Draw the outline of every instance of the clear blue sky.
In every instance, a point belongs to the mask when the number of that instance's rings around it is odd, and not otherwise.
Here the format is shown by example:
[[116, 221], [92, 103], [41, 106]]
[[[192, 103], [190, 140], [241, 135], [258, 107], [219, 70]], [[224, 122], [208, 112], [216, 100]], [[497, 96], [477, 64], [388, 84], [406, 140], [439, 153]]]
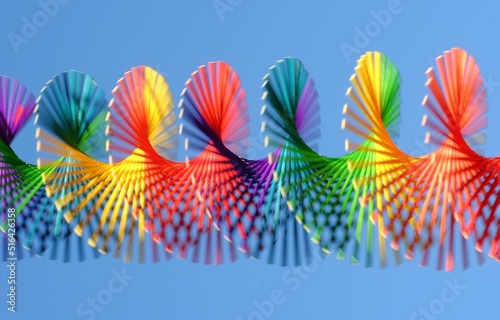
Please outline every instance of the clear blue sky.
[[[500, 46], [497, 38], [500, 27], [500, 3], [493, 1], [374, 0], [370, 1], [298, 1], [232, 0], [214, 0], [170, 1], [96, 1], [59, 0], [57, 7], [47, 7], [36, 1], [0, 0], [0, 74], [20, 79], [35, 95], [53, 75], [69, 69], [76, 69], [91, 74], [109, 95], [116, 82], [124, 72], [137, 65], [148, 65], [161, 71], [169, 83], [177, 104], [185, 81], [198, 66], [213, 60], [225, 60], [238, 72], [248, 96], [253, 154], [260, 157], [265, 156], [259, 137], [262, 77], [276, 60], [286, 56], [295, 56], [301, 59], [315, 80], [320, 97], [322, 124], [321, 153], [332, 156], [343, 155], [343, 142], [348, 134], [340, 130], [341, 110], [347, 99], [344, 95], [357, 58], [364, 51], [377, 50], [387, 54], [398, 67], [403, 78], [402, 94], [403, 98], [401, 132], [398, 145], [409, 153], [420, 154], [429, 152], [422, 143], [426, 131], [419, 124], [424, 111], [420, 104], [425, 94], [425, 71], [443, 51], [455, 46], [468, 50], [476, 59], [488, 83], [489, 99], [487, 156], [500, 155], [500, 127], [494, 125], [500, 116]], [[18, 263], [18, 306], [16, 314], [7, 313], [7, 303], [0, 302], [0, 319], [92, 319], [90, 310], [94, 310], [95, 319], [274, 319], [395, 319], [498, 319], [500, 264], [490, 261], [480, 267], [475, 265], [467, 271], [437, 272], [433, 267], [421, 268], [416, 261], [383, 270], [376, 268], [367, 269], [331, 258], [314, 264], [308, 269], [284, 268], [242, 258], [235, 263], [218, 266], [206, 266], [178, 260], [145, 265], [127, 264], [109, 257], [83, 263], [64, 264], [40, 258], [29, 259]], [[16, 142], [15, 149], [23, 158], [32, 162], [36, 160], [34, 130], [30, 122]], [[0, 269], [1, 302], [6, 300], [7, 268]], [[97, 299], [94, 309], [89, 301]], [[24, 26], [33, 23], [35, 29]]]

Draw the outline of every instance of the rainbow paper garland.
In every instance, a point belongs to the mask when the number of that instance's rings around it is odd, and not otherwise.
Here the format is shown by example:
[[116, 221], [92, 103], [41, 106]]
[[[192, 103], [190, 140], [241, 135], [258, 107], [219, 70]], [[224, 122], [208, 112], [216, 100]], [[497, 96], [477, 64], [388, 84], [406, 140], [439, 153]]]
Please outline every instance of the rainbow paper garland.
[[[118, 82], [110, 102], [92, 77], [76, 71], [61, 73], [48, 82], [37, 100], [16, 80], [0, 76], [0, 199], [3, 231], [7, 230], [7, 209], [16, 209], [16, 240], [34, 254], [70, 262], [75, 255], [79, 261], [109, 253], [126, 261], [158, 261], [176, 256], [210, 264], [236, 260], [238, 249], [247, 255], [283, 265], [298, 265], [311, 258], [316, 250], [370, 266], [378, 261], [383, 268], [392, 260], [397, 264], [418, 255], [426, 266], [435, 254], [438, 269], [452, 270], [458, 258], [465, 269], [470, 265], [470, 255], [476, 255], [480, 264], [484, 261], [483, 250], [487, 250], [490, 257], [500, 261], [500, 217], [497, 211], [500, 180], [496, 158], [486, 158], [477, 153], [466, 140], [486, 128], [486, 95], [477, 64], [463, 49], [452, 49], [437, 58], [437, 75], [433, 69], [427, 70], [429, 94], [422, 104], [431, 112], [423, 121], [431, 130], [428, 140], [438, 147], [433, 153], [420, 157], [412, 157], [399, 150], [393, 140], [400, 118], [400, 76], [392, 62], [380, 52], [368, 52], [359, 59], [347, 93], [353, 104], [344, 106], [342, 127], [356, 134], [362, 141], [346, 141], [347, 154], [337, 159], [317, 154], [317, 140], [320, 135], [319, 102], [314, 82], [299, 59], [288, 58], [278, 61], [264, 78], [263, 130], [266, 134], [266, 145], [276, 148], [266, 158], [256, 160], [243, 158], [249, 133], [245, 93], [235, 71], [225, 62], [210, 62], [193, 73], [181, 95], [177, 120], [172, 95], [165, 79], [153, 69], [142, 66], [131, 69]], [[11, 148], [11, 142], [34, 110], [39, 150], [45, 155], [36, 166], [24, 163]], [[174, 161], [180, 138], [189, 155], [181, 162]]]

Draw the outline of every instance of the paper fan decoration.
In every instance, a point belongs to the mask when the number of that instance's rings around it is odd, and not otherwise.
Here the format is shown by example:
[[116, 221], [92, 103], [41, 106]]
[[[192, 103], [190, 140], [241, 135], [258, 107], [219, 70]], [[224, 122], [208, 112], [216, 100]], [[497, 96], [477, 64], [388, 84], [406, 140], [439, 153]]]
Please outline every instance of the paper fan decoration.
[[[465, 143], [457, 146], [457, 134], [461, 129], [455, 122], [460, 120], [449, 112], [454, 108], [471, 108], [480, 113], [484, 110], [482, 105], [484, 101], [480, 99], [482, 90], [479, 81], [477, 86], [458, 88], [461, 92], [463, 100], [447, 102], [446, 106], [441, 104], [441, 116], [437, 107], [430, 102], [430, 98], [424, 99], [424, 103], [436, 118], [436, 123], [425, 120], [436, 137], [441, 136], [441, 140], [435, 140], [439, 147], [430, 154], [419, 158], [408, 156], [397, 148], [383, 128], [385, 120], [382, 114], [384, 95], [376, 97], [383, 79], [376, 79], [381, 74], [373, 71], [382, 64], [376, 62], [376, 54], [367, 53], [361, 60], [351, 96], [363, 115], [369, 121], [365, 122], [355, 113], [349, 115], [356, 125], [348, 128], [362, 136], [374, 136], [373, 144], [370, 148], [375, 154], [374, 158], [360, 162], [355, 166], [360, 168], [377, 167], [376, 174], [369, 179], [369, 183], [376, 182], [377, 189], [364, 196], [362, 202], [378, 200], [372, 217], [385, 236], [389, 237], [392, 247], [404, 251], [407, 258], [412, 259], [417, 252], [422, 254], [421, 264], [428, 265], [431, 253], [437, 250], [437, 268], [449, 270], [454, 268], [455, 254], [455, 243], [459, 241], [463, 266], [468, 268], [470, 254], [466, 240], [453, 213], [462, 200], [462, 195], [453, 191], [467, 180], [465, 173], [467, 169], [461, 170], [469, 165], [466, 156], [472, 151]], [[474, 67], [473, 61], [468, 65], [466, 59], [463, 63], [450, 63], [446, 71], [454, 83], [469, 81], [469, 76], [480, 76]], [[428, 84], [435, 99], [441, 103], [441, 93], [450, 89], [445, 81], [441, 92], [436, 79], [430, 70]], [[463, 51], [457, 49], [444, 54], [446, 58], [463, 59]], [[467, 65], [467, 71], [471, 71], [471, 75], [458, 76]], [[441, 69], [440, 73], [444, 75], [445, 71]], [[469, 87], [472, 91], [466, 92]], [[479, 80], [475, 78], [471, 82]]]
[[[270, 82], [266, 84], [268, 104], [265, 113], [269, 117], [270, 131], [279, 138], [272, 140], [286, 139], [287, 143], [283, 146], [292, 154], [287, 160], [296, 176], [284, 190], [297, 218], [311, 234], [312, 240], [320, 245], [322, 250], [327, 254], [335, 252], [338, 258], [349, 256], [354, 264], [364, 259], [367, 266], [374, 264], [374, 255], [379, 251], [381, 264], [386, 265], [386, 256], [385, 241], [377, 235], [377, 231], [367, 219], [374, 205], [362, 206], [357, 200], [369, 192], [368, 184], [360, 187], [359, 183], [368, 181], [374, 174], [374, 167], [360, 169], [356, 164], [374, 153], [362, 147], [350, 154], [340, 158], [329, 158], [316, 153], [306, 142], [306, 137], [316, 136], [318, 120], [316, 116], [318, 107], [312, 81], [304, 71], [300, 71], [297, 78], [290, 78], [287, 84], [281, 85]], [[284, 67], [273, 70], [275, 79], [283, 79], [288, 72]], [[302, 83], [301, 90], [290, 90], [290, 83]], [[287, 94], [287, 90], [297, 93], [297, 97]], [[380, 241], [378, 251], [374, 246], [377, 240]], [[398, 92], [397, 87], [392, 92], [397, 98]], [[291, 111], [297, 109], [298, 118]], [[282, 123], [289, 124], [283, 127]], [[397, 261], [401, 260], [396, 256]], [[398, 107], [397, 102], [394, 107]]]
[[[224, 61], [211, 62], [198, 68], [187, 81], [176, 110], [168, 83], [157, 71], [145, 66], [133, 67], [119, 80], [109, 103], [104, 92], [89, 75], [75, 71], [62, 72], [47, 83], [35, 104], [34, 96], [16, 80], [0, 76], [0, 202], [2, 213], [1, 225], [4, 232], [14, 217], [17, 243], [31, 249], [30, 253], [68, 261], [109, 253], [126, 261], [155, 262], [175, 256], [208, 265], [236, 260], [238, 248], [249, 256], [282, 265], [299, 265], [310, 260], [316, 250], [368, 266], [400, 263], [403, 257], [420, 260], [423, 265], [436, 264], [438, 269], [452, 270], [457, 262], [467, 269], [474, 254], [481, 264], [484, 260], [483, 252], [500, 261], [500, 202], [496, 196], [500, 190], [500, 157], [488, 158], [481, 155], [486, 124], [486, 93], [477, 63], [466, 51], [455, 47], [436, 59], [437, 68], [428, 69], [426, 86], [429, 92], [422, 103], [429, 112], [421, 123], [430, 130], [425, 139], [436, 147], [434, 151], [421, 157], [412, 156], [399, 149], [394, 141], [399, 132], [401, 99], [400, 94], [401, 78], [395, 65], [381, 52], [367, 52], [358, 60], [347, 94], [350, 101], [343, 109], [342, 128], [354, 133], [354, 138], [346, 140], [346, 155], [336, 158], [319, 154], [320, 108], [315, 83], [299, 58], [288, 57], [278, 61], [264, 78], [261, 132], [265, 133], [265, 148], [273, 148], [265, 159], [248, 159], [245, 154], [249, 147], [249, 120], [245, 92], [237, 73]], [[12, 149], [12, 142], [33, 111], [36, 115], [39, 161], [36, 166], [25, 163]], [[179, 136], [185, 157], [177, 162]], [[4, 233], [1, 241], [8, 241], [8, 234]]]
[[[35, 98], [24, 86], [15, 80], [2, 77], [0, 81], [2, 83], [0, 95], [2, 98], [0, 122], [5, 125], [0, 133], [0, 148], [2, 172], [2, 190], [1, 194], [2, 212], [6, 212], [10, 208], [15, 209], [16, 215], [15, 225], [16, 235], [18, 243], [29, 250], [30, 255], [41, 255], [66, 262], [75, 260], [82, 261], [91, 257], [97, 258], [99, 254], [81, 245], [81, 239], [71, 232], [71, 229], [59, 214], [53, 200], [47, 196], [42, 178], [44, 173], [53, 171], [57, 167], [58, 161], [38, 169], [36, 165], [28, 164], [20, 159], [11, 147], [12, 140], [27, 121], [35, 109]], [[3, 229], [7, 229], [7, 220], [2, 219]]]

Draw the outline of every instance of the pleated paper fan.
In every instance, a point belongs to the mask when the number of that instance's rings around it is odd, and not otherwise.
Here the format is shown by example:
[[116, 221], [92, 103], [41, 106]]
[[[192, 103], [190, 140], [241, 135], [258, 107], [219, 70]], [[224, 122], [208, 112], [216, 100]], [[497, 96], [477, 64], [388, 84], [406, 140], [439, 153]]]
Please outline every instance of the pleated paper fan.
[[[16, 229], [17, 243], [30, 250], [30, 255], [46, 256], [52, 259], [67, 262], [76, 260], [82, 261], [89, 257], [98, 257], [97, 252], [92, 252], [78, 245], [72, 246], [72, 242], [81, 242], [81, 239], [72, 234], [68, 225], [58, 217], [58, 212], [53, 200], [47, 196], [42, 179], [44, 172], [54, 170], [55, 165], [48, 166], [38, 170], [37, 166], [28, 164], [20, 159], [11, 148], [9, 144], [25, 123], [35, 108], [35, 97], [14, 79], [7, 85], [4, 77], [1, 81], [3, 89], [11, 88], [12, 90], [2, 91], [2, 97], [7, 104], [2, 104], [1, 118], [5, 120], [6, 126], [1, 135], [6, 138], [9, 142], [0, 139], [1, 160], [4, 171], [2, 169], [2, 188], [6, 188], [2, 192], [2, 204], [16, 210]], [[65, 247], [61, 251], [59, 247]]]
[[[408, 156], [398, 149], [384, 130], [380, 130], [383, 119], [378, 110], [376, 99], [370, 98], [365, 93], [377, 92], [375, 72], [372, 77], [365, 79], [361, 77], [355, 94], [350, 94], [362, 113], [370, 115], [372, 125], [366, 126], [354, 113], [350, 115], [358, 127], [349, 126], [349, 129], [365, 137], [367, 132], [373, 137], [381, 137], [371, 139], [374, 144], [375, 160], [357, 164], [356, 167], [371, 166], [375, 165], [377, 171], [374, 177], [377, 184], [377, 191], [371, 191], [362, 201], [369, 201], [375, 197], [377, 201], [376, 214], [372, 216], [385, 236], [389, 237], [393, 248], [401, 249], [411, 260], [418, 252], [422, 257], [421, 263], [426, 266], [433, 251], [437, 251], [437, 269], [454, 269], [454, 242], [460, 242], [463, 267], [469, 266], [469, 252], [465, 239], [457, 240], [455, 234], [462, 234], [452, 214], [455, 207], [461, 200], [455, 200], [453, 190], [462, 178], [458, 169], [463, 158], [460, 150], [451, 145], [453, 139], [447, 138], [446, 131], [438, 128], [451, 128], [444, 118], [438, 118], [444, 124], [440, 127], [430, 126], [434, 131], [446, 138], [432, 154], [419, 158]], [[449, 65], [460, 69], [460, 64]], [[430, 100], [424, 99], [424, 105]], [[453, 230], [448, 233], [442, 230]]]
[[[264, 78], [261, 132], [265, 135], [264, 147], [272, 148], [265, 159], [247, 159], [245, 154], [249, 147], [249, 118], [245, 92], [237, 73], [224, 61], [211, 62], [198, 68], [186, 82], [178, 108], [174, 106], [169, 84], [156, 70], [145, 66], [133, 67], [118, 81], [111, 102], [92, 77], [77, 71], [64, 72], [51, 79], [43, 89], [38, 100], [17, 80], [0, 75], [0, 226], [3, 231], [15, 232], [17, 258], [39, 255], [66, 262], [97, 257], [107, 253], [125, 261], [154, 262], [175, 257], [208, 264], [217, 264], [238, 259], [238, 248], [246, 255], [274, 264], [297, 266], [311, 261], [315, 253], [332, 254], [366, 266], [400, 264], [404, 257], [448, 271], [459, 265], [468, 268], [474, 256], [481, 264], [487, 255], [500, 262], [500, 157], [487, 158], [480, 154], [485, 142], [486, 114], [486, 90], [476, 61], [463, 49], [453, 48], [436, 59], [436, 67], [426, 71], [428, 94], [422, 102], [428, 113], [421, 123], [429, 129], [425, 142], [434, 144], [435, 150], [421, 157], [411, 156], [398, 148], [394, 140], [398, 136], [401, 113], [401, 78], [395, 65], [381, 52], [366, 52], [358, 61], [347, 94], [350, 101], [343, 109], [342, 127], [354, 134], [346, 142], [347, 155], [337, 158], [321, 155], [317, 148], [320, 135], [320, 105], [314, 81], [300, 60], [291, 56], [277, 61]], [[33, 112], [35, 116], [38, 165], [28, 164], [16, 154], [11, 144]], [[3, 259], [9, 258], [9, 233], [2, 233]], [[179, 162], [175, 161], [179, 138], [187, 156]]]
[[[470, 180], [470, 176], [475, 176], [483, 165], [483, 157], [477, 154], [466, 142], [465, 138], [475, 134], [485, 128], [486, 95], [479, 69], [473, 58], [462, 49], [454, 48], [436, 59], [438, 77], [431, 68], [427, 73], [429, 79], [426, 85], [431, 93], [424, 100], [423, 104], [432, 113], [424, 119], [424, 124], [433, 130], [428, 141], [436, 142], [442, 145], [425, 160], [420, 160], [419, 168], [411, 168], [413, 178], [416, 182], [413, 193], [417, 203], [422, 199], [414, 208], [421, 208], [420, 212], [413, 209], [419, 218], [415, 229], [424, 252], [423, 264], [427, 263], [430, 245], [438, 248], [437, 258], [438, 268], [449, 270], [454, 268], [454, 261], [461, 258], [463, 268], [470, 266], [470, 257], [476, 255], [479, 263], [484, 262], [481, 254], [472, 250], [473, 242], [477, 237], [474, 230], [468, 236], [466, 226], [467, 216], [473, 214], [473, 207], [465, 205], [478, 188]], [[425, 169], [425, 179], [420, 179]], [[427, 209], [426, 217], [423, 216]], [[429, 192], [434, 189], [434, 193]]]
[[132, 69], [124, 74], [113, 90], [114, 98], [110, 102], [111, 120], [108, 132], [110, 148], [116, 163], [137, 150], [148, 150], [152, 147], [155, 152], [169, 159], [175, 159], [177, 153], [178, 139], [178, 128], [176, 124], [175, 110], [169, 86], [164, 77], [152, 68], [144, 66], [139, 66]]
[[[6, 76], [0, 76], [0, 204], [1, 218], [0, 220], [2, 233], [0, 243], [2, 246], [2, 261], [12, 258], [21, 259], [26, 256], [32, 255], [36, 252], [27, 252], [21, 248], [24, 240], [22, 233], [22, 229], [18, 221], [22, 215], [26, 213], [25, 206], [33, 197], [22, 192], [22, 187], [26, 185], [25, 173], [32, 168], [20, 160], [12, 149], [11, 144], [17, 134], [27, 122], [35, 107], [35, 100], [34, 96], [25, 86], [15, 79], [10, 78]], [[9, 250], [11, 238], [15, 239], [14, 250]], [[45, 212], [42, 206], [41, 215]], [[14, 219], [14, 226], [12, 226], [12, 219]]]
[[291, 264], [298, 265], [305, 263], [312, 258], [313, 250], [310, 243], [309, 236], [300, 223], [295, 218], [295, 208], [305, 186], [302, 182], [311, 172], [304, 168], [308, 163], [303, 151], [296, 150], [302, 148], [313, 153], [306, 141], [312, 144], [314, 148], [318, 148], [316, 144], [320, 134], [319, 104], [317, 98], [314, 82], [300, 60], [293, 57], [287, 57], [279, 61], [269, 69], [269, 73], [264, 77], [263, 96], [264, 105], [261, 112], [265, 117], [262, 126], [262, 131], [266, 134], [265, 143], [276, 148], [268, 157], [255, 164], [264, 175], [259, 176], [262, 186], [260, 193], [260, 210], [264, 218], [260, 225], [259, 247], [263, 248], [269, 253], [258, 253], [260, 257], [267, 255], [267, 260], [271, 262], [275, 261], [283, 265]]
[[[377, 242], [379, 255], [382, 265], [386, 265], [387, 255], [387, 242], [381, 232], [383, 226], [380, 218], [374, 226], [367, 220], [372, 217], [373, 213], [382, 210], [384, 198], [388, 196], [391, 190], [385, 188], [386, 181], [392, 177], [403, 172], [408, 160], [406, 155], [398, 149], [393, 141], [400, 121], [400, 88], [401, 80], [398, 70], [386, 56], [378, 52], [368, 52], [358, 60], [354, 75], [350, 79], [352, 86], [348, 89], [346, 95], [352, 100], [353, 105], [346, 104], [342, 112], [347, 116], [342, 122], [342, 128], [350, 131], [361, 137], [359, 142], [350, 140], [346, 140], [346, 149], [353, 151], [348, 160], [348, 166], [353, 178], [353, 184], [357, 190], [355, 199], [359, 199], [362, 206], [359, 210], [356, 229], [356, 236], [355, 253], [359, 248], [361, 238], [365, 236], [367, 248], [373, 247], [373, 243]], [[400, 263], [401, 259], [399, 252], [394, 251], [395, 263]], [[388, 210], [387, 215], [393, 214]], [[365, 233], [362, 228], [367, 228]]]
[[[263, 109], [263, 113], [266, 118], [263, 127], [268, 134], [269, 144], [281, 147], [270, 158], [274, 166], [274, 180], [266, 192], [273, 201], [269, 201], [266, 213], [271, 221], [283, 221], [292, 220], [296, 217], [296, 223], [304, 224], [305, 231], [311, 232], [312, 236], [304, 235], [320, 245], [325, 252], [338, 249], [345, 243], [347, 236], [343, 234], [341, 218], [335, 221], [338, 216], [331, 209], [324, 193], [329, 186], [326, 173], [330, 164], [327, 158], [317, 154], [309, 144], [314, 144], [316, 139], [319, 135], [319, 109], [318, 96], [312, 79], [300, 61], [294, 58], [287, 58], [280, 61], [270, 69], [270, 73], [264, 78], [264, 98], [266, 103]], [[333, 202], [340, 201], [335, 194]], [[273, 207], [268, 207], [273, 203], [279, 203]], [[346, 163], [344, 172], [348, 174]], [[288, 227], [291, 231], [295, 229]], [[284, 202], [286, 206], [280, 204]]]
[[20, 191], [20, 187], [25, 183], [22, 179], [23, 169], [26, 169], [26, 164], [19, 160], [11, 147], [12, 142], [18, 132], [27, 122], [35, 107], [35, 99], [33, 94], [22, 84], [18, 81], [4, 76], [0, 76], [0, 141], [1, 173], [2, 182], [1, 187], [1, 203], [2, 215], [6, 213], [7, 208], [12, 208], [16, 209], [18, 215], [23, 209], [22, 204], [29, 201], [29, 196], [24, 196]]
[[[162, 220], [173, 217], [171, 206], [174, 201], [180, 201], [173, 192], [175, 177], [178, 171], [184, 167], [184, 163], [176, 163], [171, 159], [176, 157], [178, 130], [171, 91], [168, 84], [162, 75], [150, 67], [140, 66], [131, 69], [118, 82], [113, 92], [114, 97], [110, 104], [111, 122], [108, 132], [111, 137], [110, 148], [113, 153], [111, 168], [113, 179], [125, 192], [116, 196], [120, 202], [106, 204], [110, 209], [115, 207], [109, 228], [117, 229], [119, 242], [126, 246], [125, 260], [130, 260], [133, 252], [138, 250], [140, 262], [144, 262], [146, 255], [152, 254], [152, 259], [156, 262], [163, 258], [169, 259], [173, 256], [171, 248], [180, 242], [174, 235], [165, 235]], [[117, 250], [114, 255], [122, 256]], [[120, 226], [116, 225], [120, 220]]]
[[[68, 221], [72, 221], [78, 234], [84, 236], [92, 247], [96, 247], [102, 252], [112, 252], [115, 257], [128, 261], [136, 260], [140, 262], [148, 260], [158, 261], [163, 258], [170, 259], [171, 255], [164, 251], [161, 244], [156, 243], [152, 235], [147, 233], [148, 226], [154, 221], [152, 192], [147, 188], [158, 183], [157, 175], [163, 178], [159, 181], [167, 180], [162, 171], [161, 165], [169, 162], [158, 155], [158, 152], [167, 152], [172, 146], [170, 139], [175, 130], [168, 129], [173, 120], [169, 115], [173, 106], [168, 86], [163, 78], [155, 71], [150, 68], [141, 66], [134, 68], [118, 81], [118, 85], [113, 92], [115, 97], [110, 104], [112, 125], [106, 128], [106, 133], [113, 136], [113, 144], [107, 143], [107, 149], [129, 152], [123, 159], [109, 157], [110, 163], [99, 162], [79, 150], [72, 149], [66, 144], [57, 143], [61, 148], [57, 153], [67, 153], [69, 149], [73, 162], [66, 167], [74, 169], [70, 177], [60, 176], [67, 185], [54, 183], [60, 178], [54, 174], [50, 179], [53, 183], [52, 193], [59, 195], [58, 204]], [[93, 119], [89, 114], [89, 127], [93, 126], [94, 121], [100, 121], [100, 115], [108, 113], [107, 104], [103, 94], [103, 99], [95, 101], [95, 107], [100, 110]], [[70, 94], [81, 97], [80, 101], [85, 101], [87, 96], [94, 96], [100, 90], [96, 84], [93, 88], [80, 87]], [[78, 112], [84, 113], [91, 109], [82, 104], [77, 104]], [[52, 107], [57, 108], [65, 107], [59, 104]]]
[[104, 132], [106, 127], [106, 110], [107, 102], [104, 91], [98, 89], [94, 79], [89, 76], [77, 71], [69, 71], [60, 74], [51, 79], [42, 90], [41, 94], [42, 100], [38, 101], [39, 105], [37, 119], [39, 125], [44, 127], [46, 132], [58, 137], [67, 145], [88, 155], [96, 158], [103, 157], [105, 149], [106, 139]]
[[[423, 103], [430, 112], [425, 124], [431, 128], [434, 135], [429, 133], [428, 141], [441, 145], [444, 139], [451, 137], [456, 140], [469, 140], [477, 143], [468, 146], [472, 148], [486, 142], [475, 138], [483, 133], [487, 124], [486, 116], [487, 106], [485, 102], [486, 92], [479, 68], [472, 56], [462, 49], [458, 48], [453, 48], [436, 59], [437, 75], [432, 67], [426, 72], [428, 79], [426, 86], [430, 91]], [[466, 150], [465, 146], [459, 149]], [[463, 143], [462, 141], [456, 143]]]
[[206, 263], [220, 263], [226, 260], [233, 261], [237, 258], [236, 250], [248, 236], [250, 226], [258, 213], [257, 204], [254, 200], [253, 186], [250, 182], [255, 174], [248, 161], [241, 157], [241, 153], [248, 145], [247, 139], [249, 135], [247, 105], [239, 77], [227, 63], [218, 61], [209, 63], [198, 68], [186, 83], [179, 106], [182, 119], [182, 135], [186, 136], [185, 147], [199, 154], [191, 158], [187, 156], [185, 168], [181, 178], [175, 180], [183, 186], [175, 189], [182, 190], [183, 206], [181, 210], [177, 204], [174, 208], [179, 220], [184, 222], [183, 229], [185, 241], [181, 248], [181, 255], [186, 258], [189, 254], [195, 262], [202, 260]]
[[269, 135], [268, 139], [273, 145], [280, 146], [286, 139], [292, 140], [297, 144], [303, 141], [314, 150], [317, 150], [317, 143], [320, 136], [320, 120], [318, 94], [315, 88], [314, 81], [299, 59], [292, 57], [288, 57], [279, 61], [270, 68], [270, 72], [264, 77], [264, 82], [263, 86], [264, 90], [263, 100], [267, 102], [263, 107], [262, 111], [270, 121], [264, 121], [262, 126]]
[[[180, 105], [182, 117], [188, 121], [183, 124], [183, 133], [189, 136], [186, 145], [202, 154], [188, 161], [188, 171], [197, 172], [191, 175], [196, 191], [184, 203], [193, 208], [199, 208], [197, 212], [206, 210], [206, 216], [195, 214], [198, 219], [198, 231], [192, 234], [196, 244], [201, 240], [193, 234], [200, 234], [206, 238], [212, 236], [217, 258], [216, 262], [221, 262], [222, 253], [220, 237], [224, 235], [231, 243], [226, 250], [231, 258], [235, 258], [233, 242], [238, 240], [243, 242], [238, 246], [246, 253], [257, 258], [264, 258], [268, 263], [299, 264], [303, 261], [297, 253], [301, 251], [299, 247], [308, 238], [298, 241], [298, 235], [305, 232], [296, 223], [291, 215], [280, 217], [280, 210], [286, 210], [287, 206], [281, 195], [273, 173], [276, 163], [268, 159], [254, 160], [244, 159], [237, 153], [245, 143], [248, 134], [246, 104], [240, 82], [235, 72], [224, 62], [215, 62], [199, 68], [187, 82]], [[207, 246], [205, 251], [209, 251], [210, 245], [207, 241], [203, 241]], [[197, 199], [194, 194], [200, 194]], [[202, 235], [207, 232], [207, 236]]]
[[[445, 144], [454, 149], [455, 157], [455, 172], [452, 182], [451, 201], [453, 205], [453, 214], [461, 232], [470, 242], [474, 242], [476, 250], [481, 252], [487, 251], [489, 256], [500, 261], [500, 216], [497, 212], [497, 208], [500, 203], [495, 196], [500, 188], [499, 172], [497, 168], [498, 158], [486, 158], [480, 155], [477, 146], [486, 141], [476, 138], [482, 134], [486, 125], [486, 92], [479, 68], [474, 59], [464, 49], [454, 48], [436, 59], [437, 69], [437, 75], [432, 68], [427, 72], [429, 79], [427, 86], [432, 93], [424, 101], [425, 106], [432, 112], [429, 118], [425, 119], [428, 126], [439, 129], [445, 127], [442, 132], [447, 133], [445, 142], [441, 142], [439, 138], [430, 136], [429, 141]], [[472, 145], [471, 141], [480, 143]]]
[[[69, 71], [60, 74], [51, 79], [42, 90], [38, 100], [36, 115], [38, 150], [41, 154], [38, 165], [39, 169], [43, 172], [42, 177], [46, 187], [47, 194], [51, 197], [58, 209], [58, 214], [54, 217], [56, 226], [70, 225], [71, 230], [75, 230], [74, 236], [78, 236], [78, 248], [90, 248], [94, 253], [98, 251], [79, 242], [86, 243], [91, 234], [100, 229], [100, 222], [96, 212], [100, 211], [98, 198], [90, 198], [91, 196], [100, 195], [105, 191], [103, 189], [94, 194], [92, 187], [96, 182], [91, 175], [100, 175], [106, 165], [93, 158], [103, 158], [106, 154], [106, 141], [105, 130], [106, 126], [107, 100], [104, 93], [97, 85], [93, 78], [83, 73], [76, 71]], [[82, 228], [81, 223], [86, 223], [89, 228]], [[107, 253], [104, 249], [100, 253]]]
[[[354, 153], [338, 159], [325, 157], [318, 154], [308, 145], [302, 137], [316, 137], [320, 130], [315, 126], [319, 125], [317, 96], [312, 81], [302, 65], [298, 70], [294, 71], [291, 64], [284, 64], [272, 69], [269, 78], [273, 79], [265, 84], [267, 104], [264, 112], [268, 119], [265, 126], [275, 135], [287, 140], [283, 145], [284, 152], [287, 156], [283, 158], [285, 164], [281, 167], [290, 166], [288, 174], [294, 176], [283, 190], [297, 219], [311, 235], [312, 240], [320, 245], [324, 253], [335, 252], [340, 259], [350, 254], [352, 262], [358, 263], [362, 259], [362, 248], [366, 248], [366, 265], [372, 265], [374, 253], [371, 224], [367, 223], [368, 211], [356, 201], [365, 191], [355, 188], [355, 182], [361, 180], [366, 173], [362, 170], [351, 172], [347, 167], [361, 157], [365, 157], [361, 152]], [[294, 118], [290, 111], [295, 109], [307, 118], [312, 125], [301, 128], [301, 117]], [[381, 264], [385, 263], [385, 249], [381, 246]], [[285, 95], [287, 91], [297, 94], [295, 99]], [[366, 240], [362, 239], [366, 229]], [[294, 73], [299, 76], [293, 78]], [[366, 241], [364, 246], [361, 241]]]
[[225, 62], [217, 61], [200, 67], [194, 72], [186, 83], [186, 86], [181, 95], [181, 101], [179, 105], [183, 119], [188, 120], [184, 123], [183, 131], [188, 138], [188, 142], [193, 150], [200, 152], [209, 144], [221, 150], [224, 145], [231, 153], [242, 156], [248, 146], [248, 139], [249, 133], [247, 107], [245, 96], [238, 74]]

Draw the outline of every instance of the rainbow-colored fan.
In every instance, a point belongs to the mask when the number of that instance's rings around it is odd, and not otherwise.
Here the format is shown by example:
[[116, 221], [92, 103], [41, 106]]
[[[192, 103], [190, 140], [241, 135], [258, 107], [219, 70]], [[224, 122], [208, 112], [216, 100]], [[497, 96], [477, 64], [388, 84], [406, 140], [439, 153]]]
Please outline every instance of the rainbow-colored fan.
[[[187, 81], [176, 110], [168, 83], [157, 71], [145, 66], [131, 68], [118, 82], [110, 102], [91, 76], [76, 71], [62, 72], [47, 83], [36, 102], [33, 95], [16, 80], [0, 76], [0, 199], [3, 231], [7, 230], [8, 214], [15, 212], [17, 242], [31, 250], [31, 254], [44, 254], [67, 261], [113, 252], [113, 256], [129, 261], [158, 261], [176, 256], [207, 264], [235, 261], [239, 249], [245, 255], [284, 265], [298, 265], [308, 261], [317, 252], [350, 258], [351, 262], [383, 266], [418, 257], [423, 265], [435, 262], [438, 269], [452, 270], [459, 259], [464, 269], [470, 265], [470, 256], [476, 255], [479, 263], [485, 261], [483, 249], [493, 258], [500, 261], [500, 216], [497, 210], [500, 203], [496, 196], [500, 189], [499, 158], [486, 158], [471, 142], [480, 136], [486, 125], [486, 94], [477, 64], [463, 49], [454, 48], [436, 59], [437, 69], [428, 69], [426, 86], [430, 92], [422, 102], [429, 112], [422, 121], [430, 130], [425, 140], [437, 146], [434, 151], [422, 157], [411, 156], [398, 148], [393, 140], [400, 124], [400, 76], [394, 64], [380, 52], [368, 52], [359, 59], [347, 95], [351, 101], [343, 107], [342, 128], [353, 132], [354, 138], [346, 140], [346, 155], [334, 158], [317, 153], [320, 130], [320, 110], [315, 83], [300, 60], [288, 56], [270, 68], [263, 85], [262, 130], [267, 148], [273, 148], [264, 159], [247, 159], [244, 155], [249, 146], [249, 120], [245, 93], [237, 73], [225, 62], [211, 62], [198, 68]], [[36, 115], [39, 162], [36, 166], [24, 163], [12, 149], [12, 142], [33, 111]], [[177, 161], [179, 137], [184, 148], [182, 161]]]
[[[83, 261], [90, 256], [98, 257], [97, 253], [82, 245], [82, 239], [73, 234], [69, 225], [61, 217], [53, 201], [47, 196], [42, 179], [44, 174], [56, 171], [61, 159], [38, 169], [36, 165], [29, 164], [21, 160], [14, 151], [11, 146], [14, 139], [32, 114], [35, 108], [35, 97], [17, 80], [6, 77], [0, 77], [0, 121], [1, 125], [0, 136], [0, 161], [1, 173], [0, 202], [2, 206], [2, 230], [6, 232], [8, 227], [12, 228], [7, 215], [9, 209], [15, 212], [15, 235], [17, 247], [17, 259], [21, 259], [23, 254], [36, 255], [45, 255], [52, 259], [60, 259], [66, 262], [73, 260]], [[31, 251], [21, 250], [20, 245]], [[2, 248], [7, 249], [6, 245]]]

